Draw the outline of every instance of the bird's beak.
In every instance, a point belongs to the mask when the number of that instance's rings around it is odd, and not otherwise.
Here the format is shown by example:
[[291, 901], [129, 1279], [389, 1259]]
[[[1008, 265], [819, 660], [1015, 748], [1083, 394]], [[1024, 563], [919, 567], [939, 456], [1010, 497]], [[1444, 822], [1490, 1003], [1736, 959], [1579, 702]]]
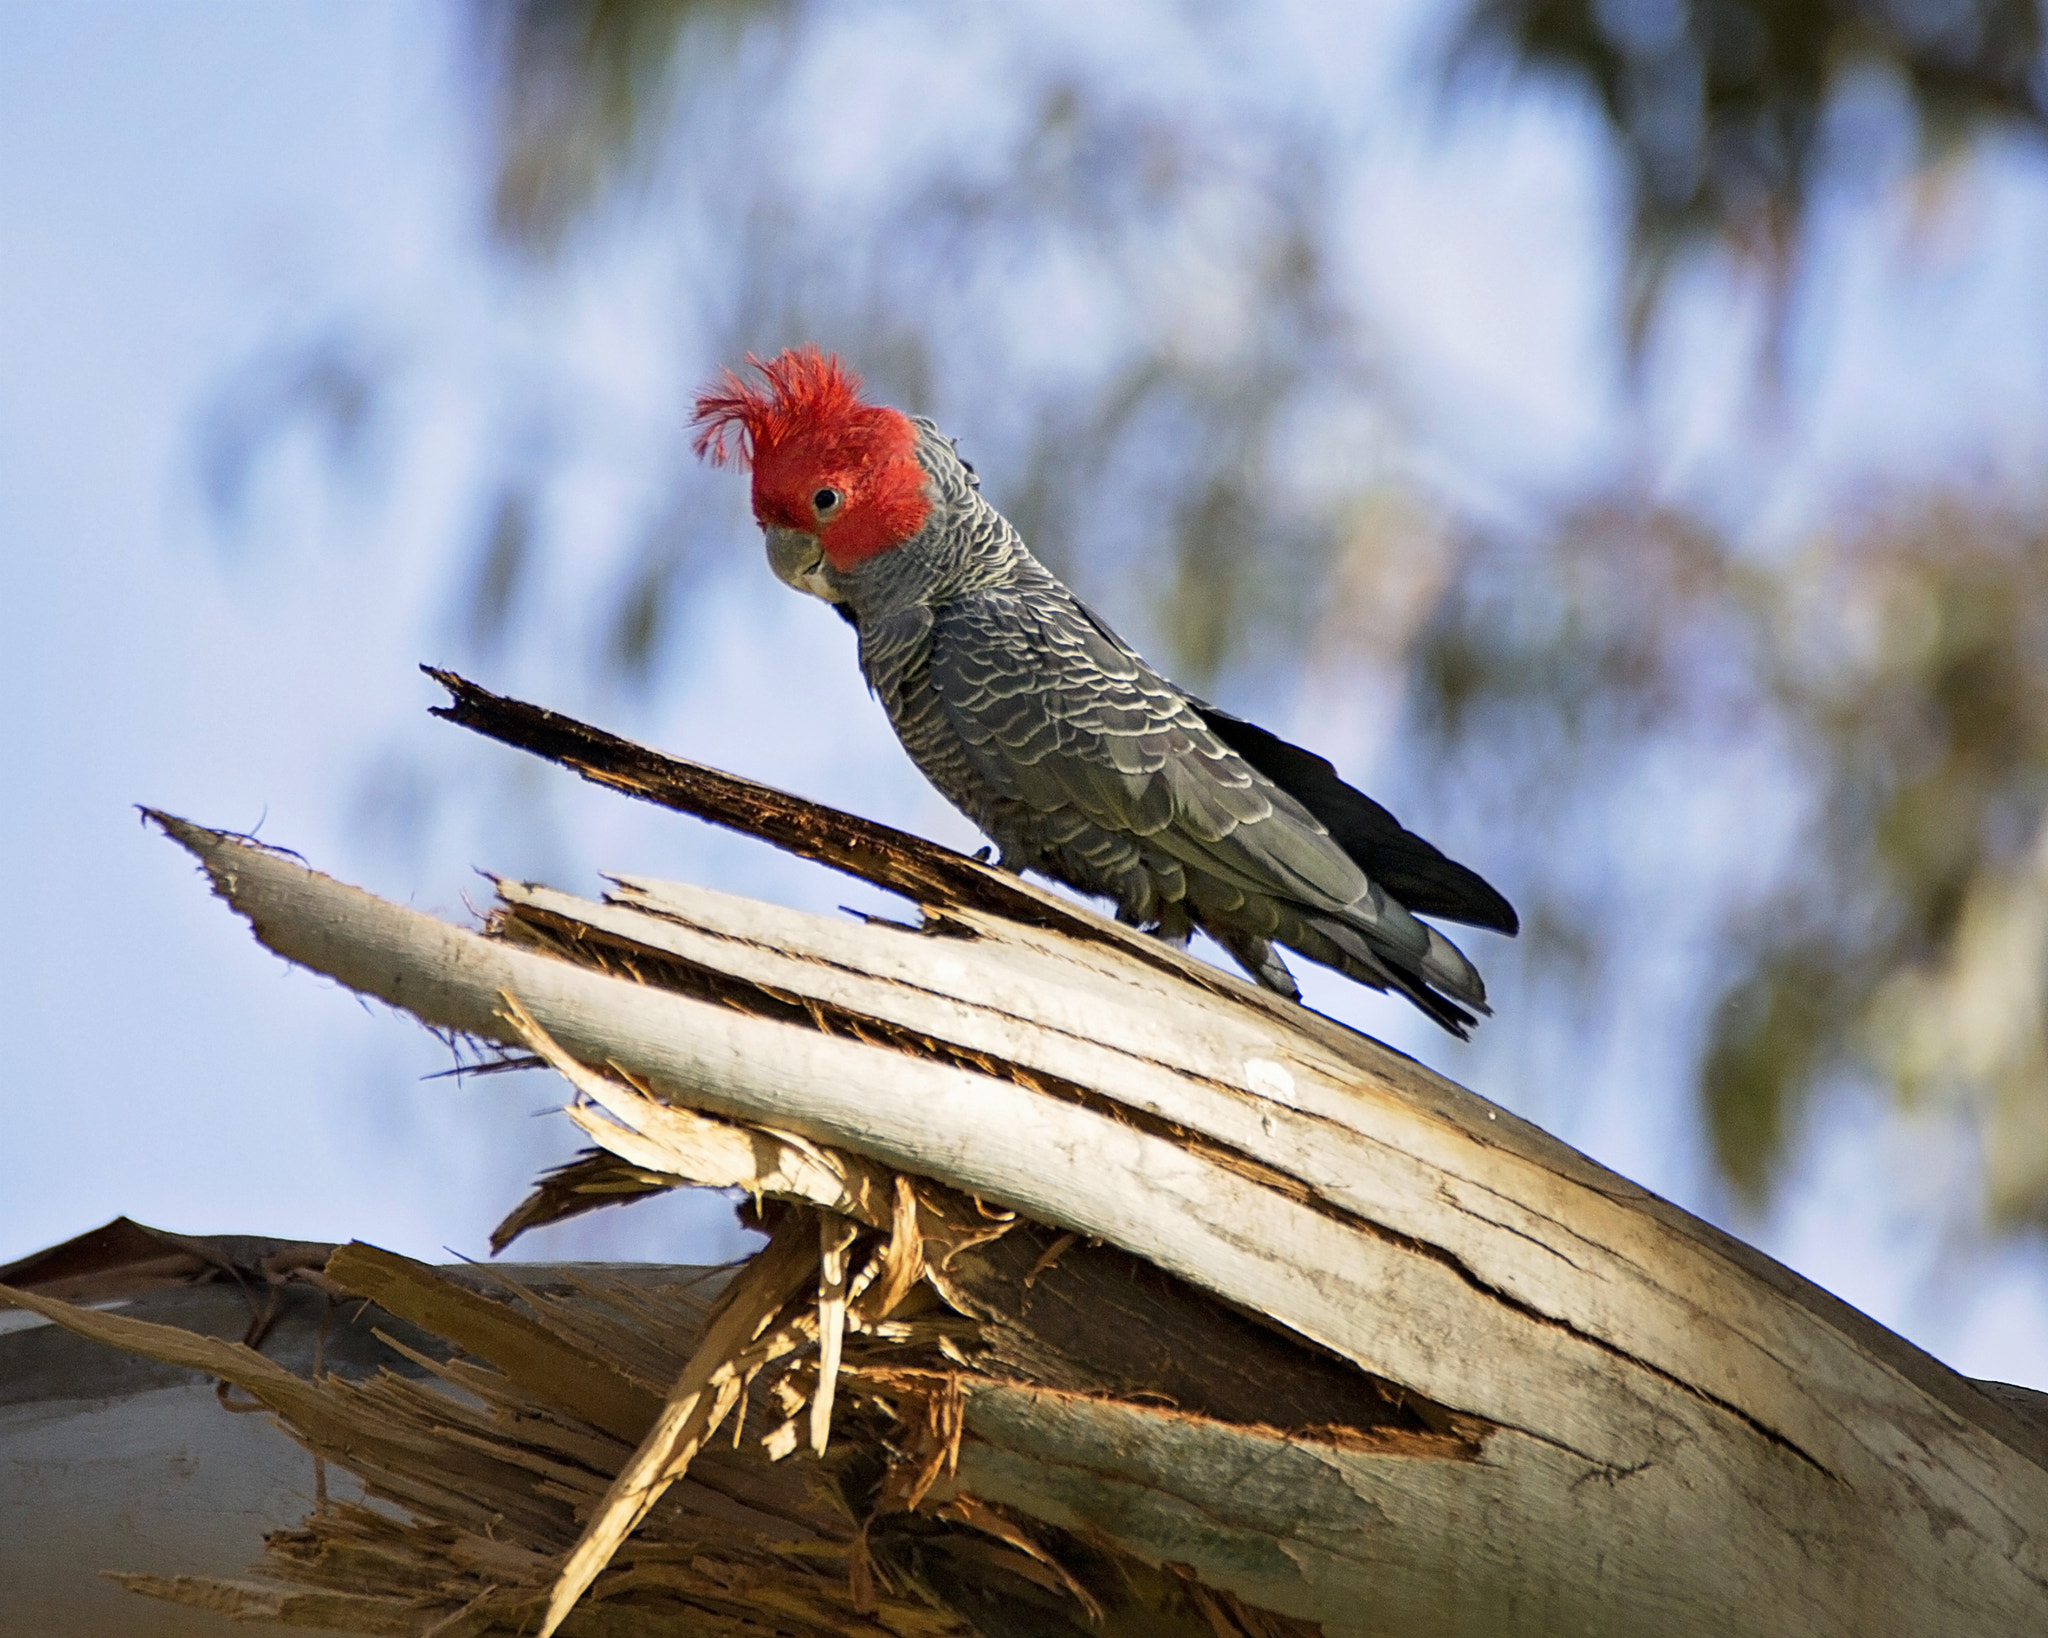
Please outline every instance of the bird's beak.
[[814, 535], [799, 530], [772, 527], [765, 530], [767, 555], [772, 570], [779, 579], [793, 588], [831, 603], [843, 600], [828, 578], [822, 545]]

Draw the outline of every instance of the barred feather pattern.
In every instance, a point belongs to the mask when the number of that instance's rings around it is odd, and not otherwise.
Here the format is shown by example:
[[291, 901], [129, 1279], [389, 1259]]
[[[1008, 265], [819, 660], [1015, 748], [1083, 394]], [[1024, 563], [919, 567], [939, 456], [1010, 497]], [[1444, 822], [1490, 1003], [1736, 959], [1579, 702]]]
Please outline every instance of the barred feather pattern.
[[1306, 807], [1225, 743], [1204, 718], [1206, 707], [1151, 668], [1035, 558], [1012, 526], [982, 498], [972, 472], [931, 422], [920, 419], [917, 452], [935, 505], [912, 540], [831, 578], [859, 629], [861, 666], [911, 758], [940, 791], [996, 843], [1006, 867], [1036, 871], [1116, 903], [1119, 917], [1176, 939], [1202, 927], [1269, 988], [1297, 994], [1276, 943], [1374, 988], [1398, 990], [1460, 1037], [1486, 1008], [1484, 983], [1464, 954], [1370, 879]]

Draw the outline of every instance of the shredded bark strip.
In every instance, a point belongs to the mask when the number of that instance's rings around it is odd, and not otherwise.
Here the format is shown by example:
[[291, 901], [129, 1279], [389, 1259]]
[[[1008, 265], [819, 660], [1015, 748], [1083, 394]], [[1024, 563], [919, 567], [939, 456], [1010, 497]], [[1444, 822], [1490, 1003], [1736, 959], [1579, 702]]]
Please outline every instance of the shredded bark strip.
[[[601, 901], [507, 880], [483, 929], [456, 927], [324, 877], [293, 855], [154, 813], [270, 950], [409, 1011], [491, 1069], [545, 1066], [588, 1150], [545, 1173], [492, 1239], [684, 1185], [728, 1190], [766, 1248], [733, 1269], [436, 1270], [375, 1248], [190, 1241], [122, 1223], [0, 1273], [0, 1303], [212, 1381], [269, 1414], [311, 1454], [317, 1507], [245, 1576], [125, 1575], [134, 1590], [246, 1619], [411, 1638], [522, 1633], [1232, 1638], [1764, 1631], [1802, 1638], [2036, 1631], [2048, 1602], [2048, 1418], [2023, 1391], [1970, 1383], [1734, 1240], [1379, 1044], [1019, 879], [898, 832], [659, 753], [437, 672], [455, 700], [441, 714], [618, 790], [745, 831], [909, 897], [915, 924], [813, 916], [688, 885], [619, 876]], [[242, 1343], [83, 1304], [208, 1279], [235, 1282], [249, 1299]], [[312, 1357], [283, 1357], [277, 1313], [326, 1304]]]

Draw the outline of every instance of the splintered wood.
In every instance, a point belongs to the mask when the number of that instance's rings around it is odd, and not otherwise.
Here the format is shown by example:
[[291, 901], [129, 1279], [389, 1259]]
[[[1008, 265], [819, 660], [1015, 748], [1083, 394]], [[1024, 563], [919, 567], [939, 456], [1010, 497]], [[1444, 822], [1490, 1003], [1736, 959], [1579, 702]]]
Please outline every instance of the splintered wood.
[[[349, 1632], [464, 1638], [506, 1633], [657, 1634], [708, 1622], [741, 1638], [974, 1635], [976, 1604], [1035, 1607], [1036, 1618], [1000, 1631], [1075, 1633], [1107, 1606], [1170, 1638], [1236, 1633], [1285, 1638], [1311, 1631], [1182, 1571], [1166, 1574], [1107, 1545], [1037, 1521], [957, 1483], [967, 1383], [998, 1380], [971, 1363], [986, 1327], [943, 1305], [924, 1278], [926, 1237], [970, 1258], [1021, 1226], [960, 1201], [956, 1220], [901, 1178], [877, 1229], [797, 1201], [782, 1206], [767, 1248], [736, 1269], [649, 1271], [632, 1278], [565, 1272], [539, 1284], [465, 1268], [458, 1278], [368, 1245], [339, 1247], [314, 1277], [442, 1340], [452, 1352], [440, 1359], [382, 1337], [414, 1374], [304, 1381], [248, 1347], [4, 1288], [0, 1298], [100, 1342], [218, 1376], [266, 1407], [313, 1456], [356, 1473], [371, 1504], [323, 1507], [296, 1529], [271, 1536], [264, 1565], [248, 1579], [120, 1574], [131, 1591], [235, 1618]], [[819, 1458], [796, 1436], [803, 1410], [843, 1378], [840, 1416], [854, 1427]], [[836, 1373], [818, 1349], [827, 1305], [838, 1306], [845, 1350]]]
[[[265, 1585], [291, 1589], [290, 1619], [373, 1633], [948, 1633], [1063, 1638], [1094, 1630], [1169, 1638], [1548, 1634], [1872, 1638], [2048, 1631], [2048, 1428], [2024, 1393], [1973, 1385], [1762, 1256], [1381, 1045], [1029, 884], [905, 835], [655, 752], [439, 673], [456, 698], [446, 715], [626, 792], [738, 828], [906, 895], [914, 924], [821, 918], [689, 885], [622, 877], [602, 902], [509, 880], [483, 929], [459, 928], [354, 889], [249, 841], [154, 814], [269, 949], [446, 1030], [558, 1070], [594, 1152], [544, 1177], [499, 1235], [686, 1183], [741, 1192], [770, 1245], [719, 1289], [508, 1289], [502, 1302], [367, 1249], [338, 1252], [325, 1277], [448, 1339], [456, 1354], [368, 1384], [304, 1383], [251, 1354], [121, 1328], [120, 1316], [66, 1311], [59, 1323], [232, 1380], [398, 1512], [333, 1508], [271, 1544]], [[286, 1607], [272, 1590], [162, 1582], [150, 1590], [261, 1614]]]
[[[244, 1620], [421, 1638], [662, 1632], [693, 1616], [738, 1635], [978, 1634], [977, 1607], [1010, 1611], [993, 1631], [1068, 1634], [1101, 1624], [1107, 1609], [1169, 1638], [1225, 1633], [1293, 1638], [1318, 1628], [1252, 1604], [1183, 1564], [1162, 1570], [1091, 1532], [1075, 1533], [973, 1490], [959, 1476], [969, 1392], [984, 1386], [1101, 1391], [1130, 1352], [1135, 1317], [1169, 1347], [1177, 1326], [1212, 1339], [1246, 1323], [1184, 1291], [1179, 1310], [1139, 1301], [1138, 1269], [1113, 1251], [1069, 1259], [1077, 1242], [978, 1199], [786, 1131], [672, 1106], [617, 1066], [581, 1063], [507, 990], [497, 1008], [509, 1036], [562, 1076], [574, 1096], [566, 1111], [637, 1188], [703, 1185], [746, 1191], [772, 1231], [766, 1248], [743, 1264], [652, 1284], [585, 1273], [541, 1287], [475, 1272], [460, 1281], [374, 1246], [345, 1245], [314, 1275], [328, 1291], [364, 1299], [450, 1345], [437, 1359], [378, 1333], [415, 1375], [304, 1382], [248, 1348], [21, 1293], [0, 1295], [89, 1337], [217, 1376], [269, 1410], [315, 1458], [347, 1469], [403, 1520], [371, 1506], [322, 1507], [297, 1530], [273, 1536], [256, 1579], [120, 1574], [130, 1591]], [[1016, 1298], [1064, 1279], [1062, 1312], [1090, 1308], [1123, 1334], [1079, 1340], [1056, 1323], [1033, 1335]], [[544, 1183], [515, 1229], [588, 1207], [568, 1193], [550, 1202]], [[1399, 1423], [1380, 1395], [1365, 1394], [1361, 1426]], [[1201, 1398], [1170, 1373], [1153, 1372], [1154, 1390]], [[1282, 1436], [1255, 1420], [1241, 1430], [1252, 1440]], [[1302, 1426], [1292, 1439], [1329, 1440], [1328, 1428]]]
[[[886, 1327], [920, 1281], [929, 1275], [925, 1246], [934, 1241], [948, 1254], [998, 1237], [1016, 1221], [926, 1184], [924, 1200], [913, 1181], [783, 1132], [719, 1120], [660, 1103], [615, 1067], [602, 1074], [572, 1058], [508, 991], [501, 1015], [523, 1043], [562, 1075], [579, 1097], [567, 1111], [588, 1134], [633, 1167], [702, 1186], [734, 1187], [789, 1203], [765, 1248], [731, 1282], [656, 1420], [599, 1504], [560, 1571], [539, 1634], [551, 1638], [665, 1491], [688, 1473], [692, 1461], [764, 1370], [812, 1343], [816, 1358], [808, 1373], [807, 1445], [819, 1457], [826, 1455], [849, 1328], [900, 1346], [930, 1342], [961, 1361], [956, 1341], [943, 1330]], [[920, 1447], [911, 1485], [885, 1480], [880, 1493], [907, 1511], [920, 1505], [937, 1475], [932, 1454]], [[1016, 1544], [1019, 1528], [963, 1496], [944, 1517]], [[1100, 1608], [1063, 1570], [1044, 1582], [1051, 1560], [1035, 1545], [1015, 1568], [1029, 1580], [1070, 1590], [1091, 1614]], [[770, 1461], [780, 1461], [797, 1448], [794, 1414], [762, 1440]], [[854, 1579], [863, 1609], [874, 1609], [872, 1559], [864, 1541]], [[953, 1422], [937, 1459], [957, 1466], [959, 1390], [948, 1376]], [[797, 1372], [781, 1375], [782, 1403], [792, 1412], [804, 1403]], [[855, 1276], [849, 1259], [864, 1230], [888, 1230], [886, 1238], [870, 1234], [864, 1265]], [[806, 1287], [815, 1289], [815, 1309], [784, 1315], [785, 1307]]]
[[[404, 1510], [403, 1520], [376, 1505], [327, 1508], [272, 1540], [257, 1579], [123, 1576], [133, 1590], [204, 1609], [331, 1630], [467, 1638], [535, 1630], [561, 1577], [577, 1573], [588, 1596], [561, 1629], [572, 1634], [658, 1634], [695, 1619], [741, 1635], [968, 1634], [974, 1629], [885, 1577], [865, 1612], [855, 1609], [848, 1564], [856, 1529], [817, 1466], [769, 1463], [758, 1454], [759, 1418], [742, 1450], [701, 1448], [715, 1421], [701, 1406], [734, 1407], [732, 1371], [751, 1374], [802, 1343], [809, 1316], [783, 1303], [808, 1285], [817, 1265], [817, 1226], [793, 1211], [790, 1231], [711, 1296], [705, 1274], [679, 1270], [655, 1285], [596, 1277], [542, 1291], [506, 1280], [498, 1297], [485, 1296], [425, 1266], [364, 1246], [343, 1247], [328, 1264], [328, 1278], [443, 1338], [459, 1351], [445, 1363], [411, 1354], [424, 1376], [306, 1382], [241, 1346], [17, 1292], [5, 1297], [83, 1335], [218, 1376], [262, 1402], [310, 1452], [358, 1473], [374, 1501]], [[609, 1498], [625, 1496], [638, 1529], [595, 1549], [592, 1534]], [[665, 1402], [650, 1374], [681, 1338], [692, 1348]]]

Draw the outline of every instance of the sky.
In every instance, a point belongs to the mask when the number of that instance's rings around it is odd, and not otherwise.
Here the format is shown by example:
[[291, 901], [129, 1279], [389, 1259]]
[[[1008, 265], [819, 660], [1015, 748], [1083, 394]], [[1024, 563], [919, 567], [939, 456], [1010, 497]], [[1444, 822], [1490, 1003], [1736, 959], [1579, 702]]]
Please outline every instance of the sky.
[[[858, 689], [839, 622], [758, 574], [758, 543], [736, 539], [740, 572], [712, 576], [660, 687], [621, 695], [593, 679], [589, 643], [492, 662], [467, 645], [460, 582], [488, 461], [543, 383], [607, 443], [559, 497], [569, 535], [594, 538], [644, 500], [633, 476], [665, 441], [672, 374], [710, 361], [652, 356], [644, 343], [670, 270], [621, 252], [536, 282], [481, 254], [475, 125], [454, 12], [429, 4], [0, 5], [0, 666], [10, 710], [0, 840], [14, 866], [0, 975], [12, 1062], [0, 1156], [0, 1261], [124, 1215], [174, 1230], [368, 1240], [425, 1258], [476, 1254], [535, 1173], [579, 1146], [542, 1076], [431, 1080], [447, 1053], [413, 1025], [263, 953], [135, 805], [264, 836], [373, 891], [459, 919], [489, 896], [478, 867], [595, 893], [600, 868], [680, 877], [825, 911], [874, 896], [752, 844], [604, 796], [426, 717], [438, 693], [414, 668], [435, 660], [667, 747], [971, 849], [979, 838], [917, 778]], [[1584, 116], [1540, 90], [1473, 114], [1433, 113], [1400, 64], [1416, 5], [1364, 8], [1357, 40], [1395, 64], [1377, 114], [1359, 117], [1349, 252], [1380, 319], [1386, 365], [1421, 428], [1416, 464], [1475, 514], [1514, 518], [1599, 476], [1646, 465], [1657, 482], [1791, 532], [1862, 474], [1988, 460], [2021, 472], [2042, 455], [2044, 358], [2009, 337], [2041, 337], [2048, 192], [2033, 156], [2001, 153], [1917, 213], [1844, 207], [1821, 223], [1788, 385], [1793, 435], [1761, 442], [1740, 413], [1764, 319], [1756, 293], [1710, 268], [1691, 278], [1653, 350], [1664, 390], [1629, 398], [1614, 335], [1613, 175]], [[1598, 1159], [1742, 1234], [1969, 1373], [2048, 1387], [2048, 1262], [2036, 1240], [1957, 1250], [1950, 1208], [1973, 1162], [1956, 1131], [1842, 1095], [1815, 1112], [1780, 1205], [1761, 1221], [1736, 1217], [1709, 1174], [1667, 1042], [1626, 1031], [1570, 1096], [1527, 1083], [1500, 1057], [1445, 1045], [1394, 1005], [1314, 978], [1309, 999], [1544, 1123]], [[311, 432], [272, 451], [225, 529], [205, 499], [207, 413], [250, 362], [314, 337], [385, 365], [397, 401], [347, 457], [363, 481], [345, 485]], [[716, 1260], [747, 1244], [717, 1197], [678, 1196], [535, 1233], [521, 1255]], [[1312, 48], [1327, 15], [1305, 4], [1271, 12], [1310, 80], [1344, 68]], [[1702, 839], [1674, 832], [1620, 875], [1668, 875]], [[453, 807], [407, 773], [425, 762], [472, 793]], [[1384, 751], [1367, 723], [1347, 767]]]

